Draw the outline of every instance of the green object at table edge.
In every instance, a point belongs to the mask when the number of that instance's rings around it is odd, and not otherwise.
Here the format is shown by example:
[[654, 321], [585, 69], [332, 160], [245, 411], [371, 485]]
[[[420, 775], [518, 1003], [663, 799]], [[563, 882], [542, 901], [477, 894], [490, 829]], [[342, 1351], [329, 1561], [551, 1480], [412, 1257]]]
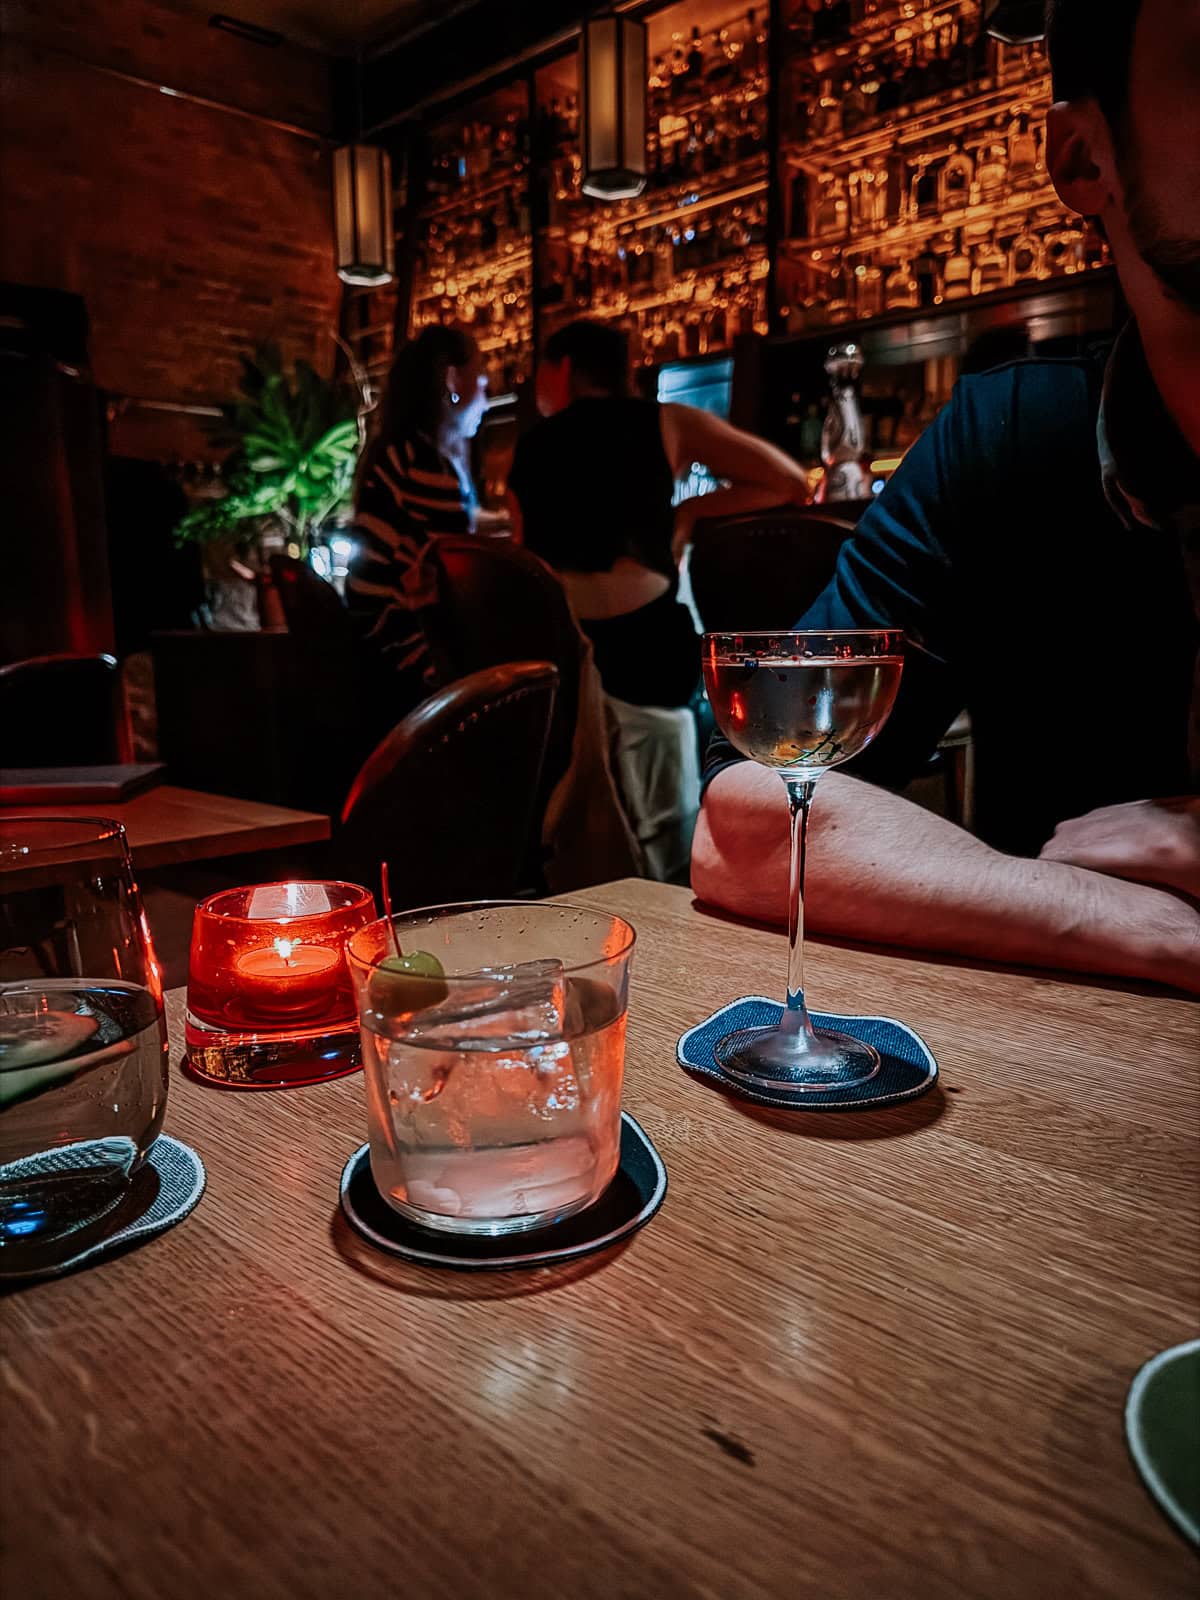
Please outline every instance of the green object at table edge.
[[1200, 1338], [1161, 1351], [1139, 1370], [1129, 1391], [1125, 1411], [1126, 1436], [1133, 1459], [1151, 1493], [1168, 1517], [1191, 1542], [1200, 1546]]

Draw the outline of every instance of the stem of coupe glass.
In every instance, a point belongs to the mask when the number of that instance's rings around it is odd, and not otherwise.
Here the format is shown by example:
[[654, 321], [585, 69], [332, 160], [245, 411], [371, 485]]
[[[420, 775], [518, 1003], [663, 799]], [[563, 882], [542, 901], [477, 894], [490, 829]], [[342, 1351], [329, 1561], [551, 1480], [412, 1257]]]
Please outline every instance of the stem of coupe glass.
[[813, 1039], [814, 1033], [806, 1008], [804, 992], [804, 922], [803, 899], [808, 823], [812, 796], [819, 773], [800, 775], [794, 772], [782, 772], [781, 776], [788, 794], [790, 821], [790, 851], [788, 937], [789, 961], [788, 967], [787, 1006], [780, 1023], [781, 1031]]

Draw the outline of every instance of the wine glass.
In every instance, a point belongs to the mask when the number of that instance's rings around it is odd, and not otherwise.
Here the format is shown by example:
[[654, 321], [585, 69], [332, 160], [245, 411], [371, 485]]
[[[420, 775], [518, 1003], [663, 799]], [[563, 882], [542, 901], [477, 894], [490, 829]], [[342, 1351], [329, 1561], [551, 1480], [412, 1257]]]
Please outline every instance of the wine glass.
[[856, 756], [876, 737], [893, 708], [902, 672], [903, 633], [891, 630], [836, 630], [832, 631], [709, 633], [703, 639], [703, 676], [718, 727], [734, 747], [750, 760], [779, 772], [788, 794], [791, 824], [789, 903], [789, 966], [786, 1008], [778, 1025], [740, 1029], [720, 1040], [715, 1051], [717, 1061], [731, 1077], [755, 1086], [799, 1094], [866, 1081], [880, 1070], [880, 1056], [870, 1045], [840, 1033], [813, 1027], [806, 1008], [803, 966], [803, 885], [808, 818], [814, 788], [821, 773]]

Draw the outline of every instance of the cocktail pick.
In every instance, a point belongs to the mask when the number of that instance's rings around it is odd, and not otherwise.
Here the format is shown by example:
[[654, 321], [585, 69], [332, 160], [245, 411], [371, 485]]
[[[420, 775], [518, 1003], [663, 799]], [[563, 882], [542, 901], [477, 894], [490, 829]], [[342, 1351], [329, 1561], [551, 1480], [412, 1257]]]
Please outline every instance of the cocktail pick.
[[388, 864], [385, 859], [380, 865], [381, 895], [384, 905], [388, 929], [395, 957], [399, 959], [403, 956], [395, 929], [392, 903], [390, 893]]

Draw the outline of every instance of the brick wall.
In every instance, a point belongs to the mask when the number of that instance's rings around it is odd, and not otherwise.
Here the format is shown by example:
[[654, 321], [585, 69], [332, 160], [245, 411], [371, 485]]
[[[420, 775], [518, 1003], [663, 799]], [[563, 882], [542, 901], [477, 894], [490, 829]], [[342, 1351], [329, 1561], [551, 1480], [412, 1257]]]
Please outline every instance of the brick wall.
[[[117, 395], [168, 402], [209, 403], [227, 397], [236, 381], [239, 354], [265, 338], [278, 338], [289, 356], [304, 355], [324, 372], [332, 367], [340, 288], [333, 269], [329, 150], [326, 145], [258, 118], [325, 132], [329, 125], [329, 62], [287, 45], [268, 50], [207, 27], [206, 15], [139, 0], [3, 0], [5, 38], [0, 89], [0, 278], [80, 293], [90, 311], [92, 367], [97, 384]], [[206, 455], [202, 434], [188, 418], [129, 407], [113, 421], [110, 442], [115, 453], [163, 457]], [[117, 72], [253, 113], [240, 115], [129, 82]]]

